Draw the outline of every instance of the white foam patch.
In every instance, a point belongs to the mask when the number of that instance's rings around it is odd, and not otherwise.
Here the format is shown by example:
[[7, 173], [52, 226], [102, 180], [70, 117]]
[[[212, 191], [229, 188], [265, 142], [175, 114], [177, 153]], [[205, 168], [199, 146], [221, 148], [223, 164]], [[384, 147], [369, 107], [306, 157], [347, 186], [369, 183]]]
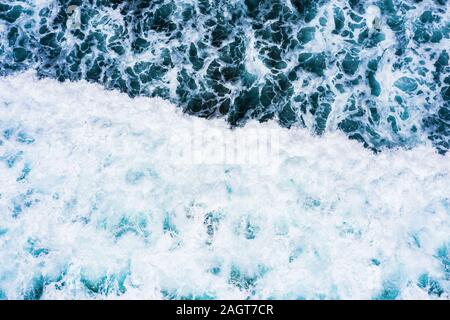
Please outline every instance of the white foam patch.
[[[85, 82], [63, 83], [47, 79], [38, 81], [31, 72], [0, 79], [0, 296], [11, 298], [217, 298], [341, 298], [449, 298], [450, 287], [440, 248], [447, 248], [450, 234], [450, 157], [437, 155], [430, 145], [421, 145], [412, 150], [389, 150], [376, 156], [339, 133], [329, 133], [320, 139], [301, 129], [282, 129], [272, 122], [262, 124], [256, 123], [232, 131], [220, 120], [209, 121], [184, 115], [174, 106], [160, 99], [134, 98]], [[194, 154], [204, 154], [209, 131], [241, 139], [256, 131], [260, 134], [269, 133], [278, 137], [272, 163], [235, 163], [181, 162], [176, 153], [187, 145]], [[419, 285], [419, 278], [425, 274], [441, 289], [432, 291], [429, 284]]]

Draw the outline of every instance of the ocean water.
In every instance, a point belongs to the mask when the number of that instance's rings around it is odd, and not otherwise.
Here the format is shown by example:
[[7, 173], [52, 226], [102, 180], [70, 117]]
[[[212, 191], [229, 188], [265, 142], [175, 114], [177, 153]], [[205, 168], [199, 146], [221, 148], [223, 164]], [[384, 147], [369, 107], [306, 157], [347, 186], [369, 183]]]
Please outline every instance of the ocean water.
[[449, 87], [450, 11], [446, 0], [337, 0], [333, 1], [285, 0], [86, 1], [0, 1], [0, 299], [130, 299], [449, 299], [450, 295], [450, 115]]
[[0, 76], [33, 67], [41, 77], [51, 77], [61, 81], [85, 79], [136, 96], [158, 96], [168, 99], [188, 113], [208, 118], [223, 117], [233, 126], [241, 126], [251, 119], [263, 121], [273, 119], [285, 127], [304, 127], [315, 134], [339, 130], [377, 152], [385, 148], [412, 147], [426, 139], [431, 140], [440, 153], [445, 153], [450, 147], [450, 76], [449, 72], [450, 24], [449, 4], [447, 0], [185, 0], [93, 1], [67, 0], [26, 0], [22, 1], [2, 1], [0, 7]]

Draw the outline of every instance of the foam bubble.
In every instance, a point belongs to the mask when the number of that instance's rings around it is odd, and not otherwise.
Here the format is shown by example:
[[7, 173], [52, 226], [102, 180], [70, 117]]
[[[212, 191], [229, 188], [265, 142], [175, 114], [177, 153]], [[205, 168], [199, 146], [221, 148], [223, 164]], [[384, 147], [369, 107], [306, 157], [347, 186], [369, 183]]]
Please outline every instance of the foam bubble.
[[[161, 99], [131, 98], [86, 82], [62, 83], [50, 79], [38, 80], [30, 72], [0, 79], [0, 296], [12, 299], [31, 298], [237, 298], [342, 299], [357, 298], [448, 299], [450, 290], [448, 269], [450, 196], [450, 157], [438, 155], [430, 145], [420, 145], [411, 150], [387, 150], [378, 156], [338, 132], [328, 133], [318, 139], [302, 129], [282, 129], [275, 123], [251, 123], [246, 127], [232, 130], [221, 120], [209, 121], [181, 114], [180, 109]], [[216, 140], [209, 140], [208, 131], [243, 139], [250, 133], [275, 135], [278, 140], [270, 170], [266, 163], [214, 162], [180, 162], [176, 152], [183, 150], [205, 154]]]

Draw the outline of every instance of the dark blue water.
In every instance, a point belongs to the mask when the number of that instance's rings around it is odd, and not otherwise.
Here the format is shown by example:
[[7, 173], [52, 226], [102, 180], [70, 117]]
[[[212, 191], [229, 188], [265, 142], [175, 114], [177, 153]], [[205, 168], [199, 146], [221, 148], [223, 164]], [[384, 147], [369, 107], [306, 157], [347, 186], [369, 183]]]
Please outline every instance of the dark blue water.
[[4, 75], [33, 67], [40, 76], [56, 78], [60, 81], [86, 79], [127, 93], [131, 96], [160, 96], [171, 100], [188, 113], [208, 118], [224, 116], [232, 126], [244, 125], [250, 118], [262, 121], [274, 119], [285, 127], [302, 126], [319, 135], [327, 131], [340, 130], [374, 150], [399, 146], [408, 148], [426, 139], [430, 139], [438, 151], [444, 153], [449, 149], [450, 125], [450, 80], [448, 60], [450, 24], [447, 0], [341, 0], [337, 1], [281, 0], [210, 1], [206, 0], [174, 1], [169, 0], [139, 1], [29, 1], [0, 2], [1, 35], [0, 60], [0, 74]]

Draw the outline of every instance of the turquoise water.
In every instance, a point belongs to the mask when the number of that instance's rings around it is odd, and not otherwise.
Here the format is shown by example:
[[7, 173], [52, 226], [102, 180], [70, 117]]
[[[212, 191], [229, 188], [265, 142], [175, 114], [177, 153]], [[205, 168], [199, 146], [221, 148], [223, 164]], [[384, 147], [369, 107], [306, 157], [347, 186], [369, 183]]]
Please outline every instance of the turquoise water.
[[450, 299], [450, 127], [450, 2], [443, 0], [283, 0], [188, 0], [122, 1], [0, 0], [0, 299]]

